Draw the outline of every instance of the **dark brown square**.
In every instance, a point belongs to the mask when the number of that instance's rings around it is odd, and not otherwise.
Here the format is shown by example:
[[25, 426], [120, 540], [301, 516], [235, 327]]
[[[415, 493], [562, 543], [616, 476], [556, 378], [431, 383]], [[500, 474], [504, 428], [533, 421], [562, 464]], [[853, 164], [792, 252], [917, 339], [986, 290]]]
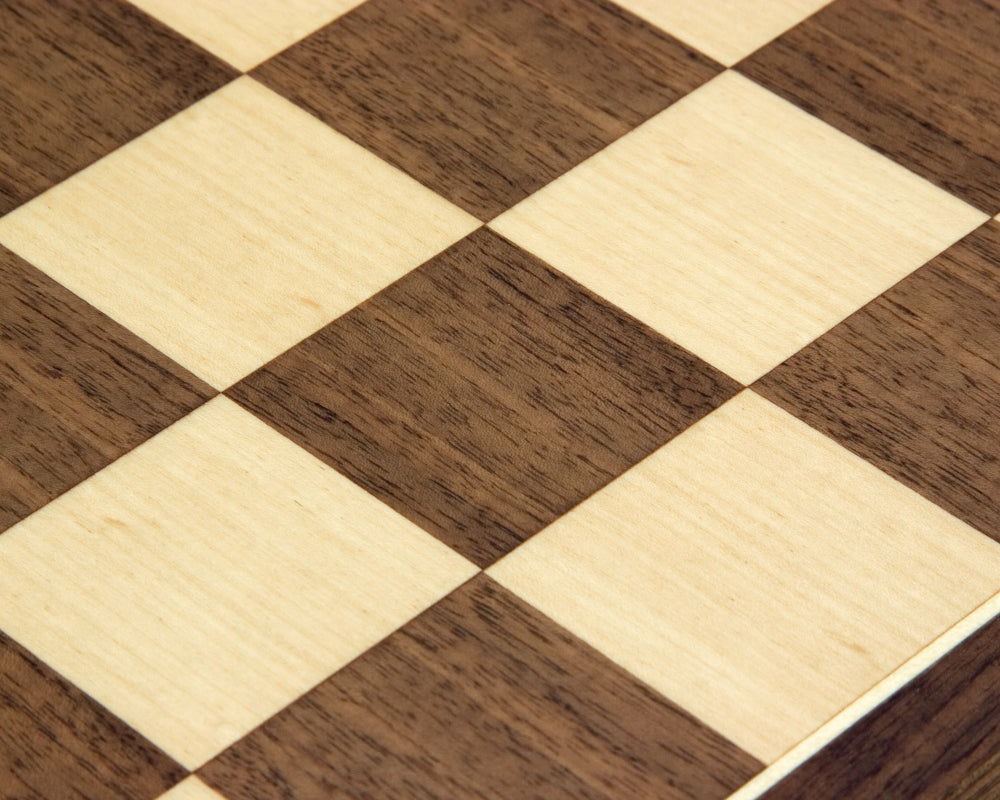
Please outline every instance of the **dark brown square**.
[[76, 0], [11, 0], [0, 5], [0, 215], [7, 212], [127, 142], [235, 77], [239, 73], [170, 29], [122, 0], [83, 3]]
[[721, 66], [606, 0], [370, 0], [254, 70], [253, 76], [445, 197], [487, 221], [717, 74]]
[[1000, 222], [991, 220], [759, 380], [754, 389], [987, 535], [1000, 542], [1000, 461], [996, 449], [1000, 436]]
[[1000, 211], [1000, 35], [1000, 4], [994, 0], [837, 0], [742, 62], [736, 68], [761, 84], [939, 186], [992, 215]]
[[295, 441], [479, 565], [490, 564], [736, 393], [738, 384], [537, 259], [486, 229], [480, 229], [231, 388], [228, 394]]
[[188, 772], [156, 747], [0, 631], [0, 797], [21, 800], [152, 800], [186, 776]]
[[145, 342], [9, 251], [0, 247], [0, 532], [197, 407], [216, 392]]
[[726, 797], [763, 767], [759, 762], [482, 574], [456, 591], [300, 699], [198, 771], [200, 777], [231, 800], [282, 800], [286, 798], [453, 798], [567, 800], [673, 799], [708, 800]]

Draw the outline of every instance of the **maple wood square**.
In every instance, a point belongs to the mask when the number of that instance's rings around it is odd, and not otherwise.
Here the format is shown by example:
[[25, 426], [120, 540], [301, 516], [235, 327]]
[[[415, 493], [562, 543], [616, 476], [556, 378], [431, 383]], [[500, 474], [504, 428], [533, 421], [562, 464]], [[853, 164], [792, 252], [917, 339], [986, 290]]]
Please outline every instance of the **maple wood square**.
[[477, 227], [477, 220], [250, 78], [241, 77], [0, 220], [0, 242], [219, 389], [227, 387]]
[[769, 764], [1000, 589], [1000, 546], [775, 405], [747, 389], [491, 567], [487, 574], [764, 762]]
[[720, 66], [618, 6], [604, 0], [517, 0], [501, 3], [394, 0], [370, 0], [254, 70], [252, 75], [481, 219], [493, 217], [705, 81], [720, 70]]
[[736, 383], [524, 251], [482, 228], [232, 387], [228, 395], [479, 565], [491, 563], [731, 396], [738, 387]]
[[474, 566], [225, 397], [220, 395], [69, 491], [0, 536], [0, 573], [3, 577], [0, 627], [186, 768], [196, 768], [476, 573]]
[[491, 222], [491, 227], [741, 382], [750, 383], [988, 219], [986, 215], [734, 72], [726, 71]]
[[0, 160], [0, 215], [10, 210], [174, 114], [237, 75], [234, 70], [171, 29], [122, 0], [108, 0], [99, 3], [53, 0], [44, 3], [15, 0], [0, 4]]

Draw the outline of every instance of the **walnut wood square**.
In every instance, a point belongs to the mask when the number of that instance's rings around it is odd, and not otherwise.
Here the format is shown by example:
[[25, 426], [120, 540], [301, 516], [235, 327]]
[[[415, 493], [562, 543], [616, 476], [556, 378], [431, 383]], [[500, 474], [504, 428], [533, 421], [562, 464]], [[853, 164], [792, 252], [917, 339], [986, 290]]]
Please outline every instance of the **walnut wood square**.
[[742, 62], [737, 69], [782, 96], [991, 215], [1000, 212], [1000, 110], [1000, 1], [987, 0], [841, 0], [833, 3]]
[[1000, 620], [994, 619], [824, 748], [765, 794], [759, 800], [881, 800], [888, 798], [926, 798], [930, 800], [995, 800], [1000, 790]]
[[479, 576], [456, 591], [299, 700], [201, 769], [198, 776], [231, 800], [332, 797], [413, 799], [434, 797], [605, 800], [632, 798], [706, 800], [725, 797], [763, 767], [760, 763], [485, 576]]
[[481, 0], [370, 0], [254, 70], [254, 76], [471, 213], [488, 220], [715, 75], [722, 67], [647, 23], [606, 0], [515, 0], [501, 3]]
[[187, 774], [185, 770], [148, 741], [0, 631], [0, 797], [21, 800], [143, 800], [157, 797]]
[[0, 532], [204, 402], [215, 391], [124, 328], [9, 251], [0, 246]]
[[738, 384], [526, 252], [486, 229], [478, 230], [231, 388], [228, 394], [320, 458], [482, 567], [494, 561], [733, 395]]
[[991, 220], [755, 383], [754, 389], [986, 534], [1000, 542], [1000, 461], [996, 449], [1000, 428], [1000, 222]]
[[74, 0], [14, 0], [0, 4], [0, 169], [0, 214], [5, 213], [147, 130], [234, 77], [237, 72], [175, 32], [124, 1], [81, 3]]

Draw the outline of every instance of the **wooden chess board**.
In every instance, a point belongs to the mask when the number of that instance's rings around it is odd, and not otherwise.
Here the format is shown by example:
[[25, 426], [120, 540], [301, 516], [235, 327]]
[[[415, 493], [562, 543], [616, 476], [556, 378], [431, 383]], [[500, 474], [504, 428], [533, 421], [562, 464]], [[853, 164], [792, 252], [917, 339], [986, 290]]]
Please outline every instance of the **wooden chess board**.
[[642, 800], [910, 800], [1000, 799], [1000, 116], [1000, 4], [995, 0], [238, 0], [0, 0], [0, 796], [6, 800]]

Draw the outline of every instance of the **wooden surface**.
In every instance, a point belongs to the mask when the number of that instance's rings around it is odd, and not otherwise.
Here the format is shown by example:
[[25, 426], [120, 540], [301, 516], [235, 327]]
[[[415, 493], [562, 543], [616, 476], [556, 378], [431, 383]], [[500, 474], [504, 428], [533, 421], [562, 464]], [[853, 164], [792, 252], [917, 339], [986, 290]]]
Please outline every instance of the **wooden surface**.
[[994, 634], [960, 644], [1000, 613], [1000, 218], [998, 111], [1000, 15], [996, 0], [620, 0], [248, 0], [244, 2], [0, 1], [0, 800], [254, 800], [542, 798], [733, 800], [843, 798], [994, 800], [1000, 791]]
[[218, 388], [222, 390], [476, 227], [474, 219], [246, 76], [164, 124], [40, 199], [0, 219], [0, 241]]
[[555, 522], [488, 570], [491, 576], [765, 762], [772, 761], [951, 624], [996, 591], [1000, 562], [999, 546], [755, 394], [747, 390], [694, 425], [588, 501]]
[[485, 3], [468, 0], [374, 0], [343, 16], [253, 72], [253, 76], [484, 221], [512, 205], [711, 77], [720, 69], [714, 62], [605, 0]]
[[213, 0], [208, 4], [194, 0], [136, 0], [134, 4], [241, 70], [246, 71], [279, 52], [359, 4], [363, 0]]
[[731, 66], [828, 3], [829, 0], [622, 0], [621, 6], [678, 37], [722, 64]]
[[991, 537], [1000, 541], [1000, 463], [995, 448], [1000, 432], [1000, 316], [1000, 222], [991, 220], [800, 352], [755, 385], [756, 390]]
[[1000, 788], [1000, 618], [986, 626], [845, 733], [795, 773], [762, 796], [761, 800], [796, 800], [807, 797], [816, 800], [874, 800], [889, 797], [943, 800], [993, 800]]
[[130, 4], [116, 0], [82, 4], [69, 0], [40, 3], [29, 0], [5, 0], [0, 38], [0, 214], [9, 211], [229, 81], [236, 73], [217, 59]]
[[0, 536], [0, 566], [7, 603], [0, 607], [0, 628], [189, 768], [196, 767], [473, 574], [474, 566], [222, 396], [217, 398]]
[[208, 787], [195, 776], [189, 776], [160, 798], [160, 800], [226, 800], [222, 796]]
[[3, 421], [3, 446], [0, 450], [0, 533], [203, 403], [214, 391], [127, 329], [114, 322], [9, 250], [0, 247], [0, 415]]
[[47, 665], [0, 632], [0, 796], [10, 800], [75, 800], [81, 797], [118, 798], [132, 800], [150, 800], [157, 797], [185, 774], [184, 769], [73, 685], [63, 679]]
[[480, 566], [492, 563], [729, 397], [739, 388], [734, 382], [492, 232], [482, 228], [231, 389], [227, 394]]
[[491, 223], [491, 227], [746, 384], [754, 380], [982, 222], [987, 217], [730, 71], [700, 88], [567, 175], [555, 181]]
[[956, 2], [952, 0], [843, 0], [832, 4], [738, 65], [740, 71], [834, 126], [990, 214], [1000, 211], [1000, 104], [1000, 65], [996, 44], [1000, 39], [1000, 4], [995, 0]]
[[[198, 776], [233, 800], [274, 800], [331, 796], [413, 798], [435, 797], [612, 800], [623, 797], [723, 798], [761, 768], [760, 764], [509, 592], [482, 575], [450, 595], [201, 770]], [[376, 771], [358, 767], [369, 762], [379, 763]]]

